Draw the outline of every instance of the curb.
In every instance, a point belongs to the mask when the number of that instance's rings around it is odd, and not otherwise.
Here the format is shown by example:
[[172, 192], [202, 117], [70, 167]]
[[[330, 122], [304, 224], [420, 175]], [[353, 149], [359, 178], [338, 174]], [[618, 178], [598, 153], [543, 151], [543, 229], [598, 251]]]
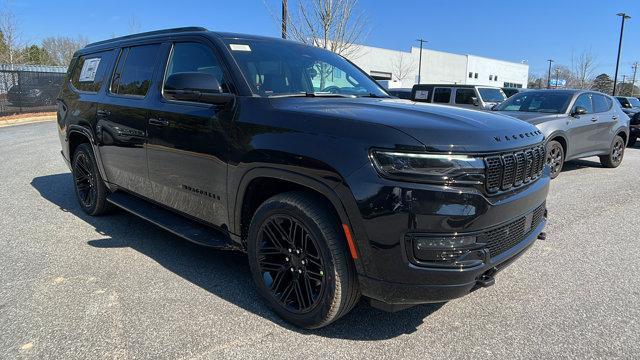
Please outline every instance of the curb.
[[5, 127], [16, 125], [34, 123], [49, 121], [52, 121], [56, 119], [56, 115], [48, 115], [46, 116], [40, 116], [24, 118], [5, 120], [0, 119], [0, 128]]

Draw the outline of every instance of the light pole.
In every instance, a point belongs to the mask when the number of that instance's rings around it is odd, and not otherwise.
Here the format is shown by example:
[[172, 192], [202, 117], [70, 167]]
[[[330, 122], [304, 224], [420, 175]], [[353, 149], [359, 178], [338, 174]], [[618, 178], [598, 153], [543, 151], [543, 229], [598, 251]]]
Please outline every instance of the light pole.
[[628, 15], [624, 13], [618, 13], [617, 16], [621, 16], [621, 26], [617, 56], [617, 60], [616, 65], [614, 78], [613, 91], [612, 95], [615, 96], [616, 94], [617, 78], [620, 59], [622, 42], [624, 29], [625, 20], [632, 18]]
[[555, 60], [550, 59], [546, 61], [548, 61], [549, 62], [548, 73], [547, 89], [550, 89], [550, 86], [551, 66], [554, 61]]
[[637, 61], [632, 64], [633, 72], [632, 82], [631, 91], [631, 96], [635, 95], [634, 94], [636, 77], [637, 68], [639, 64]]
[[287, 0], [282, 0], [282, 38], [285, 39], [287, 38], [287, 19], [288, 17], [287, 12], [288, 8], [287, 4]]
[[417, 83], [420, 84], [421, 82], [421, 66], [423, 47], [423, 43], [426, 43], [427, 41], [421, 38], [416, 40], [416, 41], [420, 42], [419, 64], [418, 80]]
[[558, 68], [555, 69], [556, 75], [556, 86], [555, 84], [556, 90], [559, 86], [559, 75], [560, 69]]
[[[624, 92], [624, 87], [626, 78], [626, 75], [622, 75], [622, 81], [620, 85], [620, 91], [623, 92]], [[624, 93], [622, 94], [624, 97]]]

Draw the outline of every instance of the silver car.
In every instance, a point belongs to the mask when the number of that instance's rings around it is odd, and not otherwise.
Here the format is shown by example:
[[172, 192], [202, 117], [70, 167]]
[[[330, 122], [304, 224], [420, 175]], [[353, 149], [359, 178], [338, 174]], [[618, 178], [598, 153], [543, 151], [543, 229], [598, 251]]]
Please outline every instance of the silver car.
[[526, 121], [537, 126], [540, 131], [545, 135], [547, 152], [547, 163], [551, 168], [551, 177], [555, 179], [561, 171], [564, 162], [569, 160], [593, 156], [599, 156], [603, 167], [614, 168], [619, 166], [622, 161], [626, 144], [629, 138], [629, 117], [624, 113], [615, 99], [607, 95], [595, 91], [575, 90], [536, 90], [516, 94], [494, 107], [495, 111]]

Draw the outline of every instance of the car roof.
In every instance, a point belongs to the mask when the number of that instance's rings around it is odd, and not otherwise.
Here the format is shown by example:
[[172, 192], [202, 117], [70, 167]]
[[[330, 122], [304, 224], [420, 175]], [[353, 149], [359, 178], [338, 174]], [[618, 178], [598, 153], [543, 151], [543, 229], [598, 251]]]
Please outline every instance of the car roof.
[[229, 39], [269, 41], [294, 43], [300, 45], [300, 43], [290, 40], [264, 36], [225, 32], [219, 32], [211, 31], [203, 27], [190, 26], [192, 27], [186, 27], [174, 28], [152, 31], [128, 35], [95, 42], [89, 44], [79, 51], [79, 53], [84, 53], [104, 48], [111, 48], [121, 46], [122, 44], [159, 38], [180, 34], [182, 35], [195, 34], [214, 36], [223, 39]]

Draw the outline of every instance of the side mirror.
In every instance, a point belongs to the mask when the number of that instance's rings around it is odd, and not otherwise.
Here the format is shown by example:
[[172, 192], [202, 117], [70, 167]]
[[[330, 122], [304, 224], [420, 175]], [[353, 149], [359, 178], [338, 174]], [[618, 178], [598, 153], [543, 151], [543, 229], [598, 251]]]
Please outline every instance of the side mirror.
[[169, 99], [183, 101], [200, 102], [214, 104], [225, 104], [233, 100], [234, 95], [229, 93], [223, 93], [221, 86], [217, 78], [212, 74], [200, 72], [182, 72], [170, 75], [165, 82], [163, 91], [165, 96]]
[[575, 116], [583, 115], [587, 113], [587, 111], [584, 107], [580, 106], [576, 106], [573, 111], [572, 115]]
[[477, 97], [471, 97], [472, 102], [474, 106], [479, 106], [479, 102]]
[[499, 104], [494, 104], [491, 108], [492, 111], [496, 111]]

